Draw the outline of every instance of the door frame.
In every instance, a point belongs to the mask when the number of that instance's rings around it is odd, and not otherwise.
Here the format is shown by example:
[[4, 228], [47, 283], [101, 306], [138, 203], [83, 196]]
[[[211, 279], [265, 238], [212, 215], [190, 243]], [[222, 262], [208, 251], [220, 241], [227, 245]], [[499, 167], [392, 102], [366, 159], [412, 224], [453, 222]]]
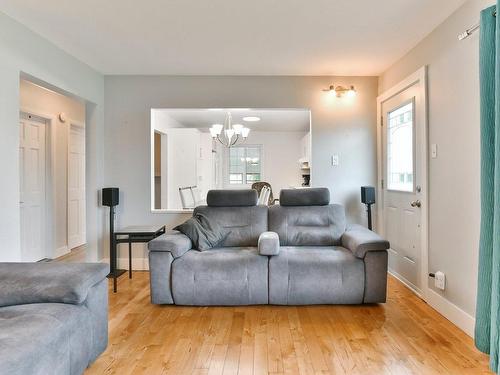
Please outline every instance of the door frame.
[[55, 115], [31, 109], [23, 106], [19, 108], [19, 118], [23, 112], [25, 115], [31, 115], [45, 120], [46, 129], [45, 130], [45, 195], [44, 220], [45, 232], [44, 251], [45, 257], [49, 258], [53, 257], [55, 250], [55, 199], [56, 193], [54, 180], [55, 176], [54, 172], [56, 167], [55, 163], [56, 161], [56, 133], [53, 128], [56, 123], [56, 117]]
[[[67, 125], [66, 130], [66, 145], [67, 149], [66, 162], [66, 194], [67, 192], [66, 210], [67, 218], [66, 223], [66, 227], [67, 239], [65, 248], [61, 248], [57, 249], [57, 257], [64, 255], [69, 253], [72, 249], [69, 242], [69, 168], [70, 170], [69, 163], [70, 150], [69, 147], [70, 142], [71, 130], [72, 126], [82, 129], [85, 137], [85, 159], [84, 157], [85, 166], [84, 170], [85, 176], [85, 193], [84, 197], [85, 201], [85, 216], [86, 216], [87, 200], [87, 174], [86, 176], [87, 166], [86, 127], [85, 122], [78, 121], [70, 118], [65, 121]], [[85, 233], [87, 233], [86, 222], [86, 218], [84, 223], [85, 227]], [[85, 242], [82, 246], [87, 244], [87, 239], [85, 235]]]
[[[381, 235], [385, 235], [384, 220], [384, 206], [382, 182], [384, 178], [383, 159], [383, 116], [382, 107], [383, 103], [417, 83], [421, 84], [418, 92], [421, 99], [421, 104], [419, 108], [415, 108], [416, 121], [418, 125], [416, 128], [421, 130], [422, 142], [418, 156], [422, 162], [422, 170], [420, 178], [420, 185], [422, 189], [420, 193], [422, 205], [421, 210], [420, 247], [421, 255], [420, 274], [421, 294], [410, 287], [411, 290], [425, 300], [427, 300], [428, 283], [428, 243], [429, 221], [428, 217], [429, 213], [428, 188], [429, 190], [428, 177], [428, 112], [427, 89], [427, 66], [423, 66], [415, 72], [377, 97], [377, 199], [379, 203], [377, 205], [377, 219], [376, 226], [377, 230]], [[389, 269], [390, 274], [397, 278]]]

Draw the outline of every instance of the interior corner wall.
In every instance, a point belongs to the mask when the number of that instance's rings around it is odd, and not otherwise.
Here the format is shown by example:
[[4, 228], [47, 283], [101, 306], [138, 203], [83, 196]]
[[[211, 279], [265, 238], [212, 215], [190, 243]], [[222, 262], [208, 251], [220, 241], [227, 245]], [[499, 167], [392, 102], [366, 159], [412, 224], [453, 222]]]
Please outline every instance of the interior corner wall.
[[102, 256], [102, 227], [104, 211], [98, 206], [97, 191], [102, 186], [103, 176], [102, 160], [103, 156], [103, 108], [104, 96], [103, 91], [104, 81], [103, 76], [63, 51], [54, 45], [4, 14], [0, 13], [0, 166], [2, 172], [2, 183], [0, 187], [0, 261], [21, 261], [20, 236], [19, 190], [19, 147], [20, 75], [28, 76], [54, 89], [86, 100], [86, 144], [88, 157], [86, 169], [87, 207], [87, 241], [89, 245], [88, 260], [99, 260]]
[[479, 103], [479, 69], [478, 64], [479, 32], [462, 41], [458, 41], [457, 35], [473, 25], [479, 22], [479, 11], [493, 4], [494, 0], [472, 0], [467, 2], [406, 55], [379, 77], [379, 93], [382, 93], [424, 65], [428, 66], [428, 96], [429, 144], [436, 144], [438, 152], [437, 159], [429, 158], [429, 272], [443, 271], [447, 276], [446, 291], [436, 290], [431, 279], [428, 287], [471, 316], [475, 313], [480, 215], [480, 146]]
[[[360, 185], [374, 185], [376, 181], [376, 113], [377, 77], [254, 76], [105, 76], [105, 183], [119, 187], [123, 193], [123, 199], [117, 209], [117, 225], [146, 224], [166, 224], [169, 229], [187, 218], [187, 214], [161, 213], [151, 213], [151, 136], [150, 132], [151, 108], [303, 108], [311, 110], [312, 122], [312, 186], [328, 186], [332, 193], [332, 200], [345, 204], [350, 222], [365, 222], [365, 210], [360, 201]], [[321, 90], [333, 83], [346, 86], [355, 85], [358, 95], [354, 98], [337, 98]], [[145, 259], [144, 245], [134, 246], [134, 258]], [[336, 167], [331, 166], [331, 154], [340, 155], [340, 165]], [[140, 261], [134, 265], [140, 266]]]

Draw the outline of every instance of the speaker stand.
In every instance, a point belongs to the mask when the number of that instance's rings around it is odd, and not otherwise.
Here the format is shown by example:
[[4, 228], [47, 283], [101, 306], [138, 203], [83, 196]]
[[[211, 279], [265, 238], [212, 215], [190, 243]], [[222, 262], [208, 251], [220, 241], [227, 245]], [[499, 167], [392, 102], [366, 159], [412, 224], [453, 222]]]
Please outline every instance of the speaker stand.
[[367, 209], [368, 227], [369, 230], [372, 230], [372, 216], [371, 205], [373, 204], [366, 204]]
[[110, 206], [110, 221], [109, 225], [110, 229], [110, 273], [106, 276], [113, 279], [113, 291], [116, 292], [117, 290], [117, 278], [127, 271], [123, 269], [117, 269], [117, 251], [115, 234], [114, 230], [114, 226], [115, 206]]

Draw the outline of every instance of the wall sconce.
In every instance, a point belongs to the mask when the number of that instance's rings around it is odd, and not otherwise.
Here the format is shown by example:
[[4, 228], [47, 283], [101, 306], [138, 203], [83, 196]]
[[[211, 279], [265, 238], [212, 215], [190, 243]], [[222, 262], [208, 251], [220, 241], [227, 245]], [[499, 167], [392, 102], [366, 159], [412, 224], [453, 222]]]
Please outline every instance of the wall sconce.
[[348, 88], [341, 86], [336, 86], [332, 84], [332, 85], [328, 86], [330, 87], [322, 90], [325, 92], [331, 92], [335, 93], [336, 97], [343, 97], [344, 95], [348, 97], [352, 97], [356, 96], [356, 91], [353, 85], [352, 85]]

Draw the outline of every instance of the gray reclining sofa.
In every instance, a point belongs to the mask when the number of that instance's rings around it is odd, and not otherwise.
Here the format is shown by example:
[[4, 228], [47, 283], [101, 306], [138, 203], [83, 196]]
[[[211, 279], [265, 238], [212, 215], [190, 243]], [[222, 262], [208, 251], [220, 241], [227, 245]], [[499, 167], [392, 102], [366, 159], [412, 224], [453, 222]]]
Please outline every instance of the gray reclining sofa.
[[148, 243], [152, 304], [202, 305], [232, 305], [275, 304], [280, 305], [377, 303], [386, 301], [387, 267], [387, 250], [390, 244], [373, 232], [357, 225], [346, 228], [344, 208], [340, 205], [330, 203], [329, 189], [324, 188], [309, 189], [285, 189], [280, 192], [280, 205], [270, 206], [256, 206], [257, 196], [255, 190], [213, 190], [208, 193], [206, 206], [199, 206], [194, 211], [194, 215], [200, 213], [219, 224], [228, 235], [218, 247], [202, 252], [192, 249], [191, 239], [179, 232], [171, 231]]
[[110, 267], [105, 264], [41, 263], [0, 263], [0, 374], [19, 375], [79, 375], [106, 349], [108, 338], [108, 288], [106, 278]]

